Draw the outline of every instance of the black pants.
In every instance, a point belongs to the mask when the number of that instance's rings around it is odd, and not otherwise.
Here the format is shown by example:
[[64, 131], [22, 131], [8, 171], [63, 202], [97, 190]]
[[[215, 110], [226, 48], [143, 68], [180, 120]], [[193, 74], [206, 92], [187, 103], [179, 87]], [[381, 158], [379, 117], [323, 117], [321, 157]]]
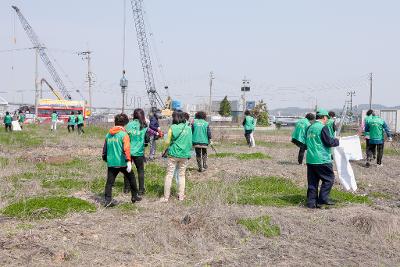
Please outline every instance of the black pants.
[[5, 124], [5, 128], [6, 132], [11, 131], [12, 131], [12, 125], [10, 124]]
[[207, 152], [207, 148], [195, 147], [196, 158], [198, 166], [199, 171], [201, 171], [208, 168], [207, 163], [207, 159], [208, 157]]
[[108, 166], [107, 180], [105, 188], [105, 199], [106, 203], [111, 201], [112, 199], [112, 188], [115, 182], [117, 175], [121, 172], [127, 180], [130, 187], [131, 194], [132, 196], [132, 201], [137, 196], [138, 192], [136, 181], [134, 174], [131, 172], [129, 173], [126, 171], [126, 167], [117, 168], [109, 167]]
[[384, 151], [384, 143], [380, 144], [370, 144], [368, 145], [367, 154], [367, 160], [368, 162], [372, 161], [375, 156], [375, 155], [377, 151], [377, 155], [376, 157], [378, 166], [379, 165], [381, 165]]
[[73, 125], [69, 125], [67, 126], [68, 132], [71, 132], [71, 129], [73, 133], [75, 129], [75, 126]]
[[[366, 139], [366, 149], [367, 159], [368, 157], [369, 143], [369, 139]], [[375, 160], [376, 156], [376, 149], [374, 149], [372, 150], [373, 154], [373, 157]]]
[[[307, 199], [307, 206], [312, 207], [318, 204], [323, 204], [329, 202], [329, 195], [332, 187], [334, 183], [334, 178], [333, 165], [330, 163], [326, 164], [307, 164], [307, 178], [308, 182]], [[318, 194], [318, 189], [320, 180], [322, 183], [320, 188], [319, 197]]]
[[307, 151], [307, 146], [299, 141], [295, 139], [292, 139], [292, 143], [293, 143], [297, 146], [299, 147], [298, 159], [298, 163], [301, 164], [303, 163], [304, 156], [306, 149]]
[[245, 134], [244, 135], [246, 139], [246, 141], [249, 146], [250, 147], [251, 147], [251, 143], [250, 136], [253, 131], [251, 130], [245, 130]]
[[[137, 169], [138, 177], [139, 190], [139, 194], [144, 194], [145, 192], [144, 173], [144, 169], [145, 157], [143, 156], [132, 156], [132, 160], [135, 165], [136, 169]], [[127, 181], [127, 177], [124, 177], [124, 186], [125, 190], [129, 189], [129, 182]]]
[[77, 125], [78, 129], [78, 134], [83, 134], [84, 133], [83, 126], [85, 125], [81, 124], [79, 124]]

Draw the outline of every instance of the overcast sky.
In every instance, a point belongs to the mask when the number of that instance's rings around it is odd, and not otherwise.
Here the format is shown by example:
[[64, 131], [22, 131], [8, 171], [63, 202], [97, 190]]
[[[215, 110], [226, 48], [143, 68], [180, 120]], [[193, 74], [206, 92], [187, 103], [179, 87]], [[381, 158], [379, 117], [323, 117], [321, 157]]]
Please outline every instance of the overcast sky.
[[[219, 100], [226, 94], [232, 100], [240, 98], [241, 79], [245, 76], [251, 80], [252, 90], [247, 99], [264, 99], [271, 108], [294, 106], [311, 107], [317, 98], [318, 104], [327, 108], [342, 107], [348, 90], [356, 91], [355, 104], [368, 103], [369, 86], [367, 73], [374, 72], [374, 103], [400, 105], [400, 0], [340, 0], [332, 1], [310, 0], [204, 0], [200, 1], [176, 0], [145, 0], [146, 19], [150, 26], [153, 61], [160, 92], [164, 95], [163, 76], [168, 84], [172, 97], [187, 103], [200, 103], [208, 101], [209, 71], [215, 74], [213, 99]], [[11, 5], [17, 5], [34, 29], [43, 44], [48, 47], [51, 58], [56, 59], [55, 66], [70, 90], [81, 89], [87, 98], [85, 78], [86, 67], [85, 62], [73, 52], [89, 49], [93, 51], [92, 67], [95, 74], [94, 106], [121, 106], [119, 82], [122, 70], [123, 0], [34, 0], [0, 0], [0, 50], [32, 47]], [[10, 101], [33, 101], [35, 59], [33, 49], [0, 53], [0, 66], [1, 80], [0, 95]], [[126, 61], [127, 77], [130, 82], [128, 96], [140, 96], [147, 102], [144, 86], [131, 7], [127, 0], [127, 48]], [[39, 65], [40, 76], [53, 83], [41, 61]], [[80, 97], [77, 93], [71, 92], [74, 98]], [[44, 96], [53, 97], [47, 91]], [[14, 34], [17, 42], [13, 43]]]

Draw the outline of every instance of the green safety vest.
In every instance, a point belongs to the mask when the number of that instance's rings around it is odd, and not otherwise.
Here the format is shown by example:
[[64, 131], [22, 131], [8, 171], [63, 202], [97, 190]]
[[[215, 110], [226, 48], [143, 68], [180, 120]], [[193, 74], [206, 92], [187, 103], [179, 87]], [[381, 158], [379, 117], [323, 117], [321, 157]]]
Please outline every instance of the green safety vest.
[[175, 124], [171, 125], [170, 129], [172, 130], [172, 138], [170, 146], [169, 145], [168, 155], [172, 157], [179, 158], [185, 158], [189, 159], [191, 157], [192, 141], [192, 130], [190, 126], [189, 127], [186, 123], [182, 123], [180, 124]]
[[202, 119], [195, 119], [193, 125], [193, 131], [192, 142], [196, 144], [209, 144], [208, 135], [207, 131], [209, 123], [206, 121]]
[[68, 125], [75, 125], [76, 123], [76, 119], [75, 115], [71, 115], [70, 114], [69, 119]]
[[123, 148], [123, 138], [128, 134], [124, 131], [121, 131], [113, 135], [109, 133], [106, 135], [107, 157], [107, 166], [110, 167], [126, 167], [127, 165], [125, 156]]
[[325, 146], [322, 141], [321, 136], [322, 129], [326, 126], [319, 121], [314, 122], [308, 129], [306, 138], [307, 152], [306, 160], [307, 164], [326, 164], [332, 162], [331, 153], [331, 148]]
[[145, 137], [147, 130], [147, 128], [142, 128], [140, 131], [140, 122], [136, 119], [130, 122], [129, 122], [127, 126], [126, 127], [127, 132], [130, 138], [131, 144], [131, 148], [130, 152], [132, 156], [144, 156], [144, 147]]
[[12, 119], [11, 115], [6, 115], [4, 119], [4, 123], [7, 124], [11, 124], [12, 123]]
[[384, 131], [383, 127], [384, 123], [385, 123], [383, 119], [378, 116], [372, 116], [368, 121], [369, 128], [369, 132], [370, 140], [383, 140], [384, 138]]
[[19, 122], [22, 123], [25, 121], [25, 115], [19, 115]]
[[77, 124], [83, 124], [84, 122], [84, 118], [82, 114], [80, 114], [77, 116], [78, 120]]
[[247, 130], [254, 130], [255, 126], [255, 119], [251, 116], [246, 116], [245, 121], [244, 129]]
[[329, 119], [326, 125], [328, 127], [329, 131], [331, 137], [333, 138], [335, 137], [335, 133], [334, 126], [335, 120], [333, 119]]
[[58, 119], [58, 115], [56, 113], [52, 113], [51, 116], [51, 118], [52, 122], [56, 122]]
[[306, 118], [302, 118], [304, 119], [301, 119], [296, 123], [295, 128], [292, 134], [292, 139], [294, 139], [304, 144], [306, 143], [306, 134], [307, 128], [311, 125], [310, 121]]
[[[372, 115], [367, 116], [365, 117], [364, 128], [366, 124], [367, 125], [372, 117]], [[364, 134], [365, 136], [369, 136], [369, 132], [365, 132]]]

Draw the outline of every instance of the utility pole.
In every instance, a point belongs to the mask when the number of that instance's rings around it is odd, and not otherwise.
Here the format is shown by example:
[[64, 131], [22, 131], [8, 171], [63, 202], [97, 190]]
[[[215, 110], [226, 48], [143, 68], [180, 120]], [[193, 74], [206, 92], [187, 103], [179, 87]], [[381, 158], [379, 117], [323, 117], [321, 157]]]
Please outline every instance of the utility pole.
[[372, 100], [373, 84], [373, 74], [371, 71], [369, 79], [370, 83], [370, 89], [369, 104], [369, 109], [372, 109]]
[[92, 98], [92, 84], [93, 80], [92, 80], [91, 61], [91, 55], [92, 51], [84, 51], [77, 54], [80, 55], [84, 56], [83, 59], [83, 60], [87, 60], [87, 71], [88, 85], [89, 99], [89, 103], [88, 103], [90, 115], [92, 114], [92, 109], [93, 105]]
[[350, 113], [349, 113], [351, 120], [353, 117], [353, 96], [355, 96], [356, 92], [354, 91], [348, 91], [347, 94], [347, 96], [350, 96], [350, 102], [349, 100], [350, 109]]
[[[35, 117], [37, 120], [38, 116], [38, 105], [39, 99], [38, 101], [39, 96], [38, 79], [38, 57], [39, 53], [38, 49], [40, 48], [36, 47], [35, 50]], [[42, 90], [40, 90], [40, 98], [42, 98]]]
[[246, 98], [245, 93], [250, 91], [250, 80], [246, 79], [246, 77], [244, 77], [244, 79], [242, 81], [242, 85], [241, 90], [243, 93], [242, 97], [243, 103], [243, 114], [246, 110]]
[[210, 87], [209, 102], [209, 114], [211, 117], [212, 107], [212, 94], [213, 80], [215, 79], [214, 74], [213, 72], [210, 72], [210, 81], [209, 85]]

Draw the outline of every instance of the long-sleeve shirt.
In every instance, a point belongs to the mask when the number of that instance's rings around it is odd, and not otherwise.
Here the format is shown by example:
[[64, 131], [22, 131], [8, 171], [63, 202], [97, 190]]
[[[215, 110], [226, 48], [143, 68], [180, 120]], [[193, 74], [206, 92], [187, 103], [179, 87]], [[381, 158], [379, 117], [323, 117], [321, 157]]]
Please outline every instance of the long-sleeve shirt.
[[339, 140], [335, 138], [332, 138], [330, 134], [329, 129], [326, 125], [322, 130], [321, 133], [321, 139], [323, 143], [326, 147], [335, 147], [339, 146]]

